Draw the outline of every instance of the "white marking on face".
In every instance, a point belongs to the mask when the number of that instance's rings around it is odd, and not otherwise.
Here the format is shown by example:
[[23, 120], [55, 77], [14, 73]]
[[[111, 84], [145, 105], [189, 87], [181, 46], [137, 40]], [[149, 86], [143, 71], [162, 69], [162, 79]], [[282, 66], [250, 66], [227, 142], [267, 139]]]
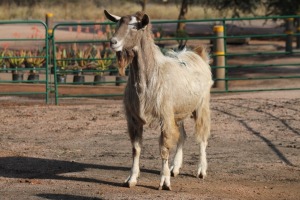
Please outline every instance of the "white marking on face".
[[128, 26], [128, 29], [136, 29], [137, 28], [137, 24], [138, 22], [136, 17], [132, 16], [131, 15], [131, 19]]

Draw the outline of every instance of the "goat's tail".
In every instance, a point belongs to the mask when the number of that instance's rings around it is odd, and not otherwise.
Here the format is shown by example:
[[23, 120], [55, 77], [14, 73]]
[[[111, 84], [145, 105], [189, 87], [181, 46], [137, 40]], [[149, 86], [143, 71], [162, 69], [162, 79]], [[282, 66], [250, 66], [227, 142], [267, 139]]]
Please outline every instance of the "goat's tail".
[[208, 64], [212, 63], [211, 62], [208, 50], [207, 49], [205, 46], [200, 46], [196, 47], [193, 51], [197, 54]]

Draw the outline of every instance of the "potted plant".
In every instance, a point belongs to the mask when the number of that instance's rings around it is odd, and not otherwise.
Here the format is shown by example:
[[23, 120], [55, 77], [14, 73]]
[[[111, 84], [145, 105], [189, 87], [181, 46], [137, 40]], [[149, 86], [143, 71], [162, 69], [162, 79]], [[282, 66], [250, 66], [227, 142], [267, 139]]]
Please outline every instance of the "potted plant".
[[81, 49], [77, 50], [76, 54], [77, 66], [76, 64], [73, 68], [74, 72], [73, 83], [77, 84], [81, 84], [85, 82], [85, 78], [82, 72], [85, 67], [86, 69], [90, 61], [91, 55], [92, 49], [93, 51], [93, 46], [90, 47], [86, 49], [82, 50]]
[[103, 84], [106, 80], [104, 74], [105, 71], [109, 69], [109, 65], [110, 67], [112, 63], [112, 61], [109, 57], [107, 52], [106, 51], [102, 57], [100, 51], [101, 50], [97, 50], [96, 58], [95, 63], [95, 68], [97, 72], [95, 72], [94, 81], [94, 85], [98, 85]]
[[[68, 60], [67, 53], [66, 49], [58, 49], [57, 53], [56, 51], [56, 79], [57, 83], [66, 83], [67, 75], [67, 73], [65, 71], [68, 65]], [[55, 74], [55, 71], [53, 67], [53, 72], [50, 72], [54, 74]]]
[[10, 64], [10, 68], [14, 68], [12, 70], [12, 80], [18, 82], [23, 81], [24, 73], [23, 75], [23, 70], [19, 71], [20, 68], [24, 68], [24, 62], [26, 54], [27, 53], [23, 50], [16, 50], [14, 51], [9, 51], [7, 52], [9, 64]]
[[28, 81], [32, 81], [34, 82], [39, 80], [39, 75], [38, 70], [35, 69], [42, 67], [42, 66], [45, 61], [45, 57], [44, 59], [45, 53], [43, 50], [38, 50], [36, 51], [29, 51], [27, 52], [25, 62], [28, 67], [31, 68], [30, 73], [28, 77]]
[[3, 69], [0, 72], [8, 72], [9, 64], [7, 57], [8, 49], [9, 44], [7, 43], [3, 43], [2, 45], [3, 49], [1, 50], [0, 57], [1, 55], [0, 60], [0, 67]]
[[5, 58], [5, 57], [7, 53], [6, 49], [5, 49], [1, 51], [0, 54], [0, 63], [1, 71], [0, 72], [7, 72], [7, 62]]

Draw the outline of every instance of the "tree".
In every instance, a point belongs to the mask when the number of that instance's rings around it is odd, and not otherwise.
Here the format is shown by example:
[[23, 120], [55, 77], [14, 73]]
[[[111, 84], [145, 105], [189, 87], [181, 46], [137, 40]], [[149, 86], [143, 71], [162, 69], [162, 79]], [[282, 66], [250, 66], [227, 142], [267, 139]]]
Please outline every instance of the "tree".
[[300, 1], [298, 0], [246, 0], [240, 1], [242, 0], [200, 0], [196, 2], [203, 4], [202, 5], [214, 8], [220, 11], [225, 10], [233, 10], [233, 16], [231, 17], [239, 17], [241, 13], [246, 14], [254, 14], [255, 10], [262, 6], [267, 9], [265, 15], [295, 15], [300, 13]]
[[298, 0], [284, 0], [286, 1], [278, 0], [266, 0], [265, 5], [266, 9], [267, 7], [267, 11], [266, 15], [299, 15], [300, 13], [300, 1]]
[[142, 11], [145, 11], [146, 9], [146, 5], [148, 0], [138, 0], [138, 2], [141, 6], [142, 7]]
[[[188, 11], [189, 0], [182, 0], [180, 11], [178, 18], [178, 20], [184, 20], [186, 19], [186, 15]], [[177, 31], [182, 30], [184, 30], [185, 26], [185, 24], [183, 23], [178, 23], [177, 30]]]

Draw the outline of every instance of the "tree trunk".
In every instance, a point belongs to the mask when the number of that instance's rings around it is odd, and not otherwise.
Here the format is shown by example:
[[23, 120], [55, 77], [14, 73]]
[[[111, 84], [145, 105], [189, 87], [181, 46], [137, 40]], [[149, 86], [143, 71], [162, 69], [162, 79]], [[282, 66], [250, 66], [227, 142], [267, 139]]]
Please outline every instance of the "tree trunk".
[[147, 0], [140, 0], [139, 2], [142, 8], [143, 13], [146, 9]]
[[[179, 20], [184, 20], [187, 18], [185, 17], [188, 11], [188, 8], [189, 0], [182, 0], [182, 2], [180, 12], [178, 19]], [[185, 28], [185, 24], [183, 23], [178, 23], [177, 28], [177, 32], [180, 31], [184, 30]]]

